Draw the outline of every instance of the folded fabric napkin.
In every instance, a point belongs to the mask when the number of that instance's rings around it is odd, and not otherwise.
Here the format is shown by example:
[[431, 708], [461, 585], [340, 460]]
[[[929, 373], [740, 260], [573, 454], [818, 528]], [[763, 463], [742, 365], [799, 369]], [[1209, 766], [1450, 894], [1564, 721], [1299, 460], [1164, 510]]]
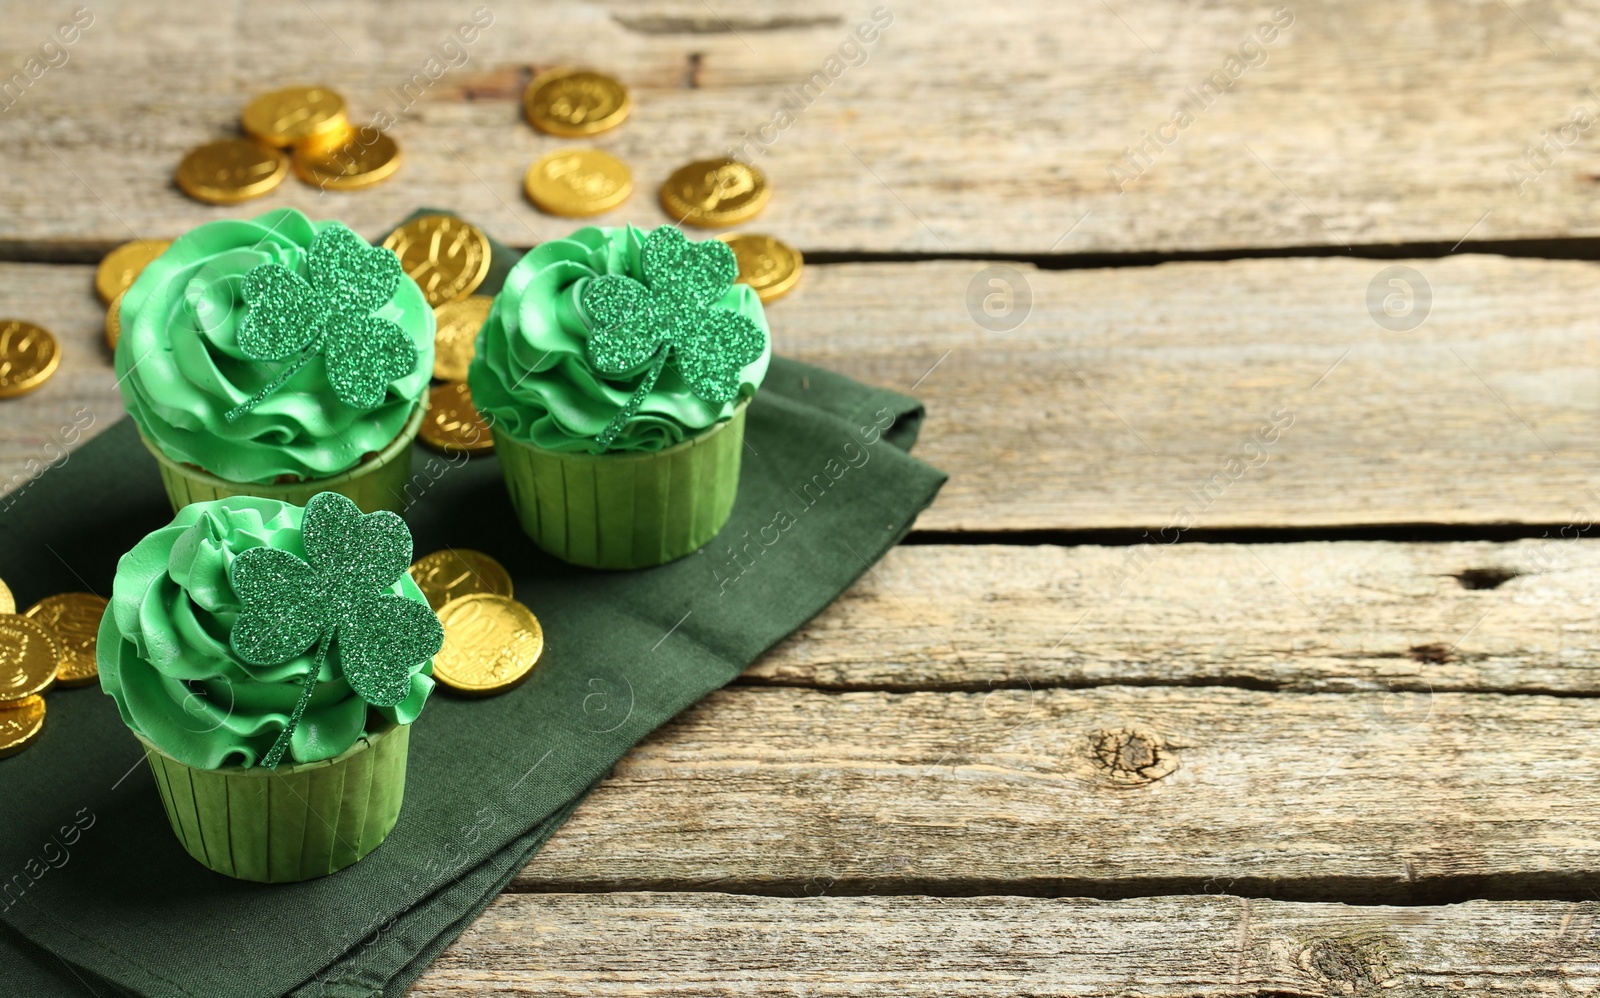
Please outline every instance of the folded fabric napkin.
[[[414, 501], [407, 513], [419, 555], [447, 546], [488, 551], [511, 571], [517, 598], [539, 615], [547, 640], [545, 657], [526, 683], [487, 701], [435, 696], [413, 729], [404, 808], [393, 834], [370, 857], [332, 876], [297, 884], [259, 885], [211, 873], [187, 856], [173, 835], [139, 747], [99, 687], [50, 692], [44, 731], [34, 746], [0, 764], [0, 995], [357, 996], [398, 996], [505, 886], [628, 748], [690, 704], [737, 677], [749, 663], [830, 603], [905, 534], [946, 477], [908, 454], [923, 417], [917, 400], [777, 356], [748, 416], [742, 477], [732, 521], [706, 549], [657, 569], [612, 573], [574, 568], [542, 554], [520, 531], [492, 457], [465, 459], [416, 452]], [[172, 516], [154, 461], [124, 419], [13, 497], [0, 497], [0, 571], [22, 606], [51, 593], [88, 589], [107, 596], [118, 556]], [[492, 293], [518, 254], [499, 245], [485, 293]], [[781, 337], [782, 305], [772, 319]]]

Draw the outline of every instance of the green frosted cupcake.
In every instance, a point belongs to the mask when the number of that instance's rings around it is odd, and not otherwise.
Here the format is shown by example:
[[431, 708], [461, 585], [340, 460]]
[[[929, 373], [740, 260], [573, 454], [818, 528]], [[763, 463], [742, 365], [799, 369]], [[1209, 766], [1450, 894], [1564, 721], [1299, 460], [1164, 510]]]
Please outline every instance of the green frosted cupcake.
[[411, 441], [420, 427], [433, 360], [435, 316], [392, 252], [371, 246], [338, 221], [314, 222], [293, 209], [278, 209], [249, 220], [214, 221], [190, 230], [148, 266], [121, 298], [121, 335], [115, 353], [115, 368], [124, 401], [146, 445], [156, 455], [172, 505], [250, 494], [302, 505], [321, 490], [347, 495], [365, 510], [401, 509], [410, 472]]
[[647, 233], [631, 228], [586, 228], [533, 249], [512, 269], [479, 334], [468, 380], [476, 406], [491, 424], [507, 487], [525, 532], [543, 549], [576, 565], [622, 569], [654, 566], [691, 553], [710, 541], [727, 521], [737, 492], [746, 406], [765, 376], [771, 355], [769, 331], [759, 298], [749, 286], [733, 283], [738, 269], [731, 250], [721, 241], [690, 242], [673, 226]]
[[443, 637], [437, 619], [408, 573], [412, 542], [402, 520], [388, 511], [363, 516], [348, 498], [323, 492], [305, 508], [248, 496], [191, 504], [121, 557], [97, 640], [101, 686], [116, 702], [122, 718], [144, 747], [171, 825], [188, 853], [208, 868], [241, 879], [281, 883], [325, 875], [356, 862], [382, 842], [397, 821], [403, 795], [409, 728], [432, 691], [431, 660]]

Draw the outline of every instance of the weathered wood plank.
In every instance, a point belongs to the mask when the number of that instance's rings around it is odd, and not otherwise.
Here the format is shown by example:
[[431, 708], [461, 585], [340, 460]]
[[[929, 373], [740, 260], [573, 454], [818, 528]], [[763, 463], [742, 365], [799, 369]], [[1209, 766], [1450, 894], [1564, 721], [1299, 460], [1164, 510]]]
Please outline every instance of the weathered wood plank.
[[[291, 180], [257, 206], [298, 205], [375, 232], [422, 204], [455, 206], [517, 245], [563, 231], [567, 224], [536, 213], [520, 195], [520, 177], [534, 157], [560, 144], [519, 121], [517, 99], [532, 70], [558, 63], [599, 63], [634, 86], [638, 109], [625, 127], [595, 140], [633, 165], [639, 191], [607, 221], [665, 222], [653, 192], [675, 165], [724, 151], [765, 126], [775, 139], [761, 156], [778, 193], [759, 225], [807, 250], [1036, 253], [1192, 250], [1574, 237], [1600, 234], [1600, 206], [1592, 196], [1600, 155], [1584, 128], [1560, 133], [1577, 107], [1600, 115], [1588, 59], [1597, 42], [1595, 21], [1579, 0], [1539, 4], [1490, 2], [1287, 4], [1272, 42], [1261, 43], [1258, 26], [1274, 17], [1270, 2], [1091, 4], [1069, 16], [1031, 4], [919, 0], [885, 5], [894, 22], [869, 46], [844, 51], [861, 65], [830, 64], [874, 6], [824, 0], [798, 13], [785, 3], [711, 4], [631, 0], [490, 6], [495, 22], [469, 45], [442, 48], [475, 4], [390, 3], [254, 5], [187, 0], [146, 10], [109, 2], [90, 5], [97, 19], [57, 67], [22, 89], [0, 132], [0, 252], [92, 252], [136, 235], [170, 236], [200, 221], [253, 208], [209, 208], [182, 197], [169, 178], [185, 149], [231, 130], [250, 95], [296, 80], [324, 80], [346, 93], [359, 122], [389, 113], [408, 160], [395, 180], [368, 193], [324, 196]], [[0, 47], [15, 68], [47, 40], [72, 9], [14, 3], [0, 21]], [[819, 72], [839, 74], [787, 127], [772, 131], [792, 92]], [[1124, 150], [1145, 144], [1147, 161], [1128, 169]], [[1180, 105], [1194, 117], [1188, 128], [1169, 127]], [[1551, 141], [1536, 163], [1526, 148]]]
[[715, 694], [633, 749], [517, 879], [520, 888], [552, 891], [684, 888], [778, 893], [826, 882], [831, 893], [1034, 894], [1107, 897], [1212, 892], [1318, 901], [1435, 903], [1473, 898], [1584, 898], [1600, 869], [1600, 796], [1589, 760], [1600, 750], [1600, 701], [1530, 696], [1439, 694], [1402, 701], [1378, 694], [1311, 695], [1208, 689], [1011, 690], [977, 693], [839, 693], [745, 687]]
[[1079, 899], [799, 897], [786, 899], [708, 894], [621, 893], [597, 895], [504, 895], [418, 980], [411, 994], [423, 998], [470, 994], [604, 996], [764, 996], [781, 993], [860, 998], [913, 994], [1173, 998], [1318, 998], [1337, 995], [1526, 996], [1589, 994], [1600, 984], [1592, 903], [1474, 902], [1448, 907], [1399, 908], [1287, 903], [1228, 897], [1163, 897], [1110, 902]]
[[[1100, 270], [1020, 271], [1033, 286], [1034, 314], [1016, 330], [995, 334], [976, 325], [962, 302], [979, 263], [814, 265], [796, 293], [770, 309], [776, 349], [887, 387], [916, 391], [931, 410], [917, 453], [953, 475], [937, 504], [918, 521], [922, 529], [971, 530], [1135, 529], [1169, 540], [1186, 528], [1417, 523], [1583, 523], [1595, 520], [1594, 468], [1600, 461], [1600, 349], [1588, 312], [1598, 268], [1595, 264], [1474, 256], [1414, 263], [1432, 284], [1433, 312], [1419, 329], [1401, 334], [1378, 328], [1366, 311], [1365, 294], [1380, 262], [1325, 259], [1256, 260]], [[0, 314], [34, 318], [61, 333], [85, 375], [5, 403], [0, 435], [0, 481], [7, 480], [78, 403], [113, 413], [117, 399], [99, 338], [99, 310], [88, 293], [88, 268], [4, 264], [0, 266]]]
[[914, 546], [897, 548], [831, 607], [746, 671], [745, 681], [842, 689], [990, 689], [1113, 684], [1219, 684], [1302, 691], [1390, 690], [1398, 710], [1413, 692], [1486, 691], [1600, 693], [1600, 626], [1596, 622], [1600, 583], [1600, 541], [1557, 538], [1509, 543], [1400, 544], [1356, 542], [1255, 545], [1190, 544], [1123, 547]]

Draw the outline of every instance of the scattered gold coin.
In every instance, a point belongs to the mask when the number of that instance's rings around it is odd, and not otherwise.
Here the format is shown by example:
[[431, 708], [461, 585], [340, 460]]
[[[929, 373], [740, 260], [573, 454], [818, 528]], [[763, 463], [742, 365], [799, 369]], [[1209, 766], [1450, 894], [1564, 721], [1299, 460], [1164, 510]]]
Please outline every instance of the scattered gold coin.
[[491, 248], [486, 236], [475, 226], [451, 215], [434, 214], [420, 216], [403, 224], [385, 239], [383, 246], [396, 253], [405, 271], [421, 288], [429, 305], [433, 307], [470, 295], [483, 283], [491, 263]]
[[13, 594], [3, 580], [0, 580], [0, 615], [15, 613], [16, 607]]
[[31, 744], [41, 732], [44, 720], [45, 708], [44, 697], [34, 695], [16, 701], [0, 702], [0, 758], [16, 754]]
[[409, 567], [410, 574], [432, 607], [437, 610], [455, 598], [475, 593], [485, 593], [509, 597], [513, 596], [513, 584], [508, 572], [500, 563], [488, 555], [475, 550], [446, 548], [420, 558]]
[[770, 198], [770, 190], [766, 177], [759, 169], [735, 159], [722, 158], [692, 162], [673, 172], [661, 189], [660, 198], [662, 206], [675, 220], [699, 226], [718, 226], [734, 224], [748, 219], [760, 212]]
[[529, 123], [550, 134], [565, 137], [589, 136], [614, 128], [625, 120], [632, 108], [628, 89], [615, 78], [591, 71], [567, 69], [555, 69], [542, 74], [531, 82], [524, 93], [524, 110]]
[[55, 682], [62, 651], [54, 637], [41, 623], [24, 616], [8, 614], [0, 616], [0, 701], [14, 701], [43, 692]]
[[348, 127], [345, 103], [340, 95], [328, 88], [316, 86], [294, 86], [262, 94], [251, 101], [242, 111], [241, 120], [244, 131], [259, 141], [273, 146], [288, 147], [302, 140], [342, 131]]
[[444, 632], [443, 646], [433, 660], [433, 679], [456, 691], [481, 696], [504, 692], [523, 680], [539, 661], [544, 647], [542, 629], [536, 617], [525, 606], [509, 597], [491, 593], [473, 593], [453, 599], [437, 610]]
[[531, 165], [525, 177], [525, 193], [535, 206], [550, 214], [568, 217], [583, 217], [604, 213], [621, 204], [633, 191], [631, 170], [618, 159], [596, 149], [559, 149], [541, 157]]
[[288, 171], [288, 158], [279, 151], [248, 138], [230, 138], [197, 147], [187, 153], [176, 170], [176, 182], [183, 191], [195, 199], [212, 204], [234, 204], [265, 195], [281, 183]]
[[763, 303], [769, 303], [789, 292], [798, 282], [804, 264], [801, 254], [788, 244], [769, 236], [752, 233], [727, 233], [718, 237], [733, 249], [738, 265], [738, 281], [749, 285], [755, 290]]
[[60, 363], [60, 349], [53, 335], [35, 324], [19, 320], [0, 320], [0, 398], [14, 397], [36, 389], [52, 376]]
[[96, 682], [98, 678], [97, 659], [97, 634], [107, 606], [105, 599], [91, 593], [73, 592], [46, 597], [25, 611], [25, 617], [45, 626], [57, 640], [60, 652], [56, 680], [61, 687], [78, 687]]
[[171, 244], [171, 240], [135, 240], [117, 247], [104, 257], [97, 270], [95, 280], [96, 291], [103, 302], [108, 303], [131, 285], [147, 265], [162, 254]]
[[104, 339], [109, 349], [114, 352], [117, 344], [120, 339], [120, 309], [125, 292], [120, 292], [112, 301], [106, 311], [104, 326]]
[[475, 352], [475, 342], [478, 332], [487, 318], [494, 300], [492, 296], [473, 295], [453, 302], [447, 302], [436, 307], [436, 335], [433, 377], [445, 381], [464, 381]]
[[424, 444], [445, 454], [475, 454], [492, 450], [494, 445], [492, 431], [475, 408], [469, 386], [464, 382], [453, 382], [433, 387], [430, 392], [428, 408], [419, 431], [419, 437]]
[[364, 189], [386, 180], [397, 171], [401, 163], [400, 149], [387, 133], [374, 131], [376, 137], [369, 142], [353, 132], [345, 142], [303, 142], [295, 147], [293, 161], [296, 174], [304, 181], [320, 188], [338, 191], [350, 191]]

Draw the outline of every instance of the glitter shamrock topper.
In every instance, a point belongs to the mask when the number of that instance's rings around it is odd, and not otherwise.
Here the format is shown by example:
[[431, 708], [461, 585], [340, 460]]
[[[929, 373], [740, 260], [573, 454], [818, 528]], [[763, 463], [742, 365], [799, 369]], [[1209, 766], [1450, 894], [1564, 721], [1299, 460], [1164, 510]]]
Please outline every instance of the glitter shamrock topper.
[[750, 318], [715, 304], [732, 286], [737, 275], [737, 263], [731, 248], [717, 239], [691, 243], [676, 227], [660, 226], [645, 239], [641, 253], [644, 283], [622, 275], [605, 275], [592, 279], [581, 297], [593, 325], [587, 346], [591, 363], [603, 374], [622, 375], [650, 365], [638, 387], [596, 441], [603, 450], [609, 446], [654, 386], [669, 358], [693, 393], [707, 402], [724, 403], [738, 397], [741, 370], [762, 354], [766, 333]]
[[388, 591], [410, 565], [413, 540], [402, 518], [389, 511], [363, 514], [348, 497], [325, 491], [314, 496], [306, 506], [302, 524], [304, 559], [289, 551], [258, 546], [240, 553], [229, 566], [229, 577], [243, 608], [232, 629], [230, 643], [235, 654], [248, 665], [269, 666], [288, 662], [317, 645], [317, 655], [288, 723], [262, 762], [273, 769], [289, 747], [291, 736], [312, 697], [324, 659], [335, 642], [345, 678], [358, 697], [375, 706], [396, 706], [409, 695], [412, 667], [438, 653], [444, 632], [430, 606]]
[[369, 410], [383, 402], [389, 382], [413, 372], [417, 363], [417, 349], [399, 325], [370, 313], [392, 299], [403, 273], [397, 256], [390, 250], [371, 246], [342, 224], [330, 224], [317, 233], [307, 252], [310, 282], [283, 265], [272, 262], [260, 264], [245, 274], [242, 291], [247, 311], [237, 330], [238, 345], [246, 357], [255, 361], [293, 361], [279, 376], [249, 399], [224, 415], [231, 423], [274, 393], [320, 351], [324, 359], [329, 383], [338, 399], [353, 408]]

